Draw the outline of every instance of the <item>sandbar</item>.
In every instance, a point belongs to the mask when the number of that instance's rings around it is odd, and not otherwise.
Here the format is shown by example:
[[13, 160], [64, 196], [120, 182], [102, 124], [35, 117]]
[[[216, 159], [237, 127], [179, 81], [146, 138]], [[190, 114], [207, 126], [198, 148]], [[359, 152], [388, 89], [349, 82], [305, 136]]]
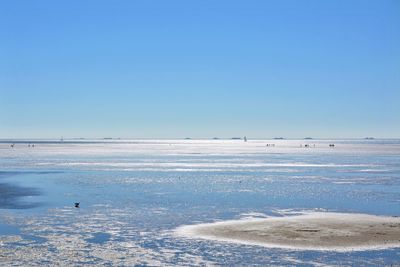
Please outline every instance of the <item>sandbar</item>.
[[249, 245], [257, 245], [272, 248], [276, 248], [300, 250], [329, 250], [343, 252], [351, 251], [385, 249], [390, 248], [400, 247], [400, 218], [392, 216], [380, 216], [364, 214], [324, 212], [310, 212], [297, 215], [293, 215], [281, 217], [275, 217], [244, 219], [192, 225], [187, 225], [179, 227], [175, 230], [175, 234], [185, 237], [205, 239]]

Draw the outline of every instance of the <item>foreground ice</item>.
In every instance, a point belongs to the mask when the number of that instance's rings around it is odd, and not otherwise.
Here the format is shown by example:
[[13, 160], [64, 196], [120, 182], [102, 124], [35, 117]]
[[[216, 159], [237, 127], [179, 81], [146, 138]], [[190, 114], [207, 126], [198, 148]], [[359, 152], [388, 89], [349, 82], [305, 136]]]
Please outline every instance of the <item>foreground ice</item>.
[[[27, 140], [16, 142], [12, 149], [9, 141], [0, 141], [0, 266], [126, 266], [141, 265], [160, 266], [261, 265], [287, 265], [380, 266], [400, 263], [400, 247], [385, 246], [384, 250], [362, 250], [345, 253], [329, 250], [305, 250], [248, 245], [231, 242], [217, 242], [207, 239], [188, 238], [174, 235], [172, 231], [181, 225], [195, 225], [208, 222], [235, 220], [245, 217], [264, 219], [279, 215], [288, 218], [306, 210], [383, 215], [388, 217], [400, 215], [400, 140], [250, 140], [246, 142], [238, 140], [134, 140], [113, 142], [95, 141], [79, 141], [63, 142]], [[307, 226], [294, 233], [301, 236], [323, 233], [332, 229], [327, 226], [321, 230]], [[383, 233], [379, 225], [372, 225], [373, 235], [372, 241]], [[81, 202], [80, 209], [74, 208], [74, 202]], [[312, 142], [312, 146], [304, 147], [305, 142]], [[328, 147], [331, 142], [336, 143], [334, 148]], [[34, 142], [35, 148], [27, 145]], [[395, 232], [399, 227], [392, 227]]]

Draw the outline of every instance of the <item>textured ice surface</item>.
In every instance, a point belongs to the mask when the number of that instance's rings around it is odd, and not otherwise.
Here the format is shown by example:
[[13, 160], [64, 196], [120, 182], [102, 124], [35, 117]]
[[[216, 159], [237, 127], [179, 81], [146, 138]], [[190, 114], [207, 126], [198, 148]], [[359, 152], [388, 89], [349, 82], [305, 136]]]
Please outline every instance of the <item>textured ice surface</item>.
[[[400, 216], [400, 143], [396, 140], [326, 140], [251, 140], [247, 142], [227, 140], [138, 140], [118, 142], [37, 142], [35, 148], [28, 148], [27, 143], [17, 142], [12, 150], [7, 142], [0, 142], [0, 183], [14, 188], [31, 189], [41, 194], [16, 195], [12, 202], [36, 205], [13, 210], [11, 206], [0, 209], [0, 225], [5, 230], [0, 232], [0, 265], [40, 266], [45, 265], [120, 265], [131, 266], [135, 264], [160, 265], [235, 265], [239, 264], [282, 265], [387, 265], [399, 263], [400, 249], [344, 253], [326, 252], [304, 252], [287, 249], [275, 249], [202, 240], [192, 240], [176, 237], [171, 230], [181, 225], [185, 225], [246, 218], [261, 218], [267, 216], [288, 216], [307, 210], [361, 213], [394, 216]], [[73, 207], [73, 202], [81, 202], [79, 209]], [[335, 149], [328, 146], [332, 142], [336, 144]], [[275, 143], [275, 147], [266, 147], [270, 143]], [[305, 143], [311, 144], [310, 148], [304, 148]]]

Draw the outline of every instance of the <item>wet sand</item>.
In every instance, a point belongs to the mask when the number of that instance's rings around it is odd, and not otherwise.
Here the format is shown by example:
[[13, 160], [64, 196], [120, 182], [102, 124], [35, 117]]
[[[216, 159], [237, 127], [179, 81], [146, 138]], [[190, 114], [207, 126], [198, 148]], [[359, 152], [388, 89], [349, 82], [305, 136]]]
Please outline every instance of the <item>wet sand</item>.
[[179, 227], [176, 232], [179, 236], [183, 236], [191, 238], [197, 238], [251, 245], [256, 245], [273, 248], [277, 248], [307, 250], [323, 250], [344, 251], [361, 250], [382, 249], [394, 247], [400, 247], [400, 218], [359, 214], [320, 212], [313, 212], [299, 215], [280, 217], [271, 217], [259, 219], [253, 219], [239, 220], [184, 226]]

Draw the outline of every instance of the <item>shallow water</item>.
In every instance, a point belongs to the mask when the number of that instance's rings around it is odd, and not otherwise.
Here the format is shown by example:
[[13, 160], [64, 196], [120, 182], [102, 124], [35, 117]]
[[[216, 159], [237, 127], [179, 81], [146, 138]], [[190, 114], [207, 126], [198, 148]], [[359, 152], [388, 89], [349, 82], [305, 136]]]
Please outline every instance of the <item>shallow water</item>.
[[[145, 140], [115, 141], [74, 141], [62, 142], [21, 140], [11, 149], [9, 141], [3, 140], [0, 144], [0, 189], [7, 193], [0, 195], [0, 261], [6, 265], [50, 265], [57, 263], [68, 265], [92, 264], [113, 265], [145, 264], [150, 265], [234, 265], [239, 264], [306, 265], [387, 265], [400, 263], [400, 248], [392, 249], [342, 253], [277, 249], [174, 237], [172, 230], [181, 225], [268, 215], [281, 216], [285, 214], [305, 210], [318, 210], [400, 216], [400, 140], [251, 140], [246, 143], [239, 140]], [[74, 202], [80, 202], [80, 208], [74, 208]], [[27, 147], [35, 141], [35, 148]], [[334, 148], [329, 147], [329, 143], [336, 143]]]

